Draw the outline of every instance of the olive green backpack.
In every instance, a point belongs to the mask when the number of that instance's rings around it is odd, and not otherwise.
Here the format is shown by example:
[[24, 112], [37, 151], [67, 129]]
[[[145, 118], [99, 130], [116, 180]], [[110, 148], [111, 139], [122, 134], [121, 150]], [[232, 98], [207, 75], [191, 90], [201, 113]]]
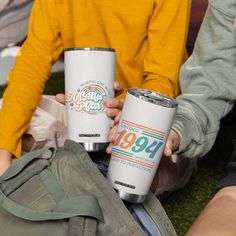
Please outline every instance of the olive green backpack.
[[177, 235], [169, 219], [157, 198], [151, 192], [143, 204], [136, 204], [124, 203], [118, 196], [104, 176], [100, 171], [106, 171], [106, 165], [101, 163], [95, 164], [80, 144], [67, 140], [65, 143], [64, 148], [56, 150], [52, 148], [45, 148], [28, 153], [16, 160], [0, 179], [0, 236], [92, 236], [96, 235], [101, 236], [135, 236], [156, 235], [168, 236]]

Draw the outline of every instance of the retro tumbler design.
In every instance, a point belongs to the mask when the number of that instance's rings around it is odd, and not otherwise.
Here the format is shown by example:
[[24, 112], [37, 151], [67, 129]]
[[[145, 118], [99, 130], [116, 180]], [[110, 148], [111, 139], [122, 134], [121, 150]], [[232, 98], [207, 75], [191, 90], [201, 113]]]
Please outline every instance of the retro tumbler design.
[[125, 101], [121, 118], [119, 124], [112, 152], [107, 175], [113, 186], [117, 191], [120, 197], [125, 200], [136, 203], [143, 202], [149, 190], [159, 164], [176, 110], [177, 106], [177, 102], [173, 99], [155, 92], [135, 88], [130, 90], [129, 88]]
[[114, 89], [113, 87], [115, 79], [116, 70], [116, 59], [115, 50], [111, 48], [69, 48], [65, 50], [65, 84], [67, 119], [67, 125], [68, 139], [81, 143], [84, 147], [86, 151], [104, 151], [108, 143], [107, 137], [110, 127], [110, 118], [106, 115], [104, 101], [107, 98], [114, 98]]

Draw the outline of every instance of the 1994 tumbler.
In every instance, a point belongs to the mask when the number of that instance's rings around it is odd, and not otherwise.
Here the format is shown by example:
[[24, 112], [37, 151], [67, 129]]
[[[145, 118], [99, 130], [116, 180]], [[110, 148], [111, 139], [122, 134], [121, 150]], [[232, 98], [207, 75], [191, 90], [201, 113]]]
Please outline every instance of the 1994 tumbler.
[[125, 101], [115, 140], [109, 165], [107, 178], [109, 179], [121, 198], [127, 201], [136, 203], [143, 202], [149, 190], [159, 164], [171, 126], [178, 103], [173, 99], [158, 93], [146, 90], [133, 88], [135, 89], [129, 89]]

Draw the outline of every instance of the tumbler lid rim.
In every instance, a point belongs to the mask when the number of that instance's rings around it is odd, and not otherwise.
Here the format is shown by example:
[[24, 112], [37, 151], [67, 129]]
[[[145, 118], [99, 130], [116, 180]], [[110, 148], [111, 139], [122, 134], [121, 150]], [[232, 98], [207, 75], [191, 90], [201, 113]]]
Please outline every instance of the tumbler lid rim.
[[178, 102], [174, 99], [172, 98], [157, 92], [149, 90], [138, 88], [130, 88], [129, 90], [128, 88], [128, 93], [144, 101], [151, 103], [169, 108], [175, 108], [178, 106]]
[[72, 47], [70, 48], [65, 48], [64, 50], [65, 52], [70, 51], [75, 51], [79, 50], [82, 51], [106, 51], [115, 52], [115, 49], [114, 48], [110, 48], [94, 47], [74, 47], [74, 48]]

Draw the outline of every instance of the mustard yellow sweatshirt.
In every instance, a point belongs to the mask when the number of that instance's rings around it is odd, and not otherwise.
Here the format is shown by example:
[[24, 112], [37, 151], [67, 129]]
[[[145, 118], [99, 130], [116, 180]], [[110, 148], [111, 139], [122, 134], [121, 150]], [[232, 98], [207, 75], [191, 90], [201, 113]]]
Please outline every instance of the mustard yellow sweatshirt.
[[117, 80], [122, 82], [126, 93], [129, 87], [140, 87], [157, 91], [170, 96], [174, 97], [179, 93], [178, 78], [179, 68], [183, 60], [189, 16], [190, 0], [137, 0], [133, 1], [121, 0], [35, 0], [32, 11], [29, 27], [28, 37], [21, 49], [14, 67], [11, 71], [8, 80], [8, 86], [4, 94], [2, 111], [0, 113], [0, 149], [6, 149], [17, 157], [21, 155], [21, 140], [23, 133], [27, 130], [33, 113], [42, 95], [46, 81], [50, 75], [51, 67], [61, 54], [64, 48], [73, 47], [110, 47], [116, 49], [117, 59]]

